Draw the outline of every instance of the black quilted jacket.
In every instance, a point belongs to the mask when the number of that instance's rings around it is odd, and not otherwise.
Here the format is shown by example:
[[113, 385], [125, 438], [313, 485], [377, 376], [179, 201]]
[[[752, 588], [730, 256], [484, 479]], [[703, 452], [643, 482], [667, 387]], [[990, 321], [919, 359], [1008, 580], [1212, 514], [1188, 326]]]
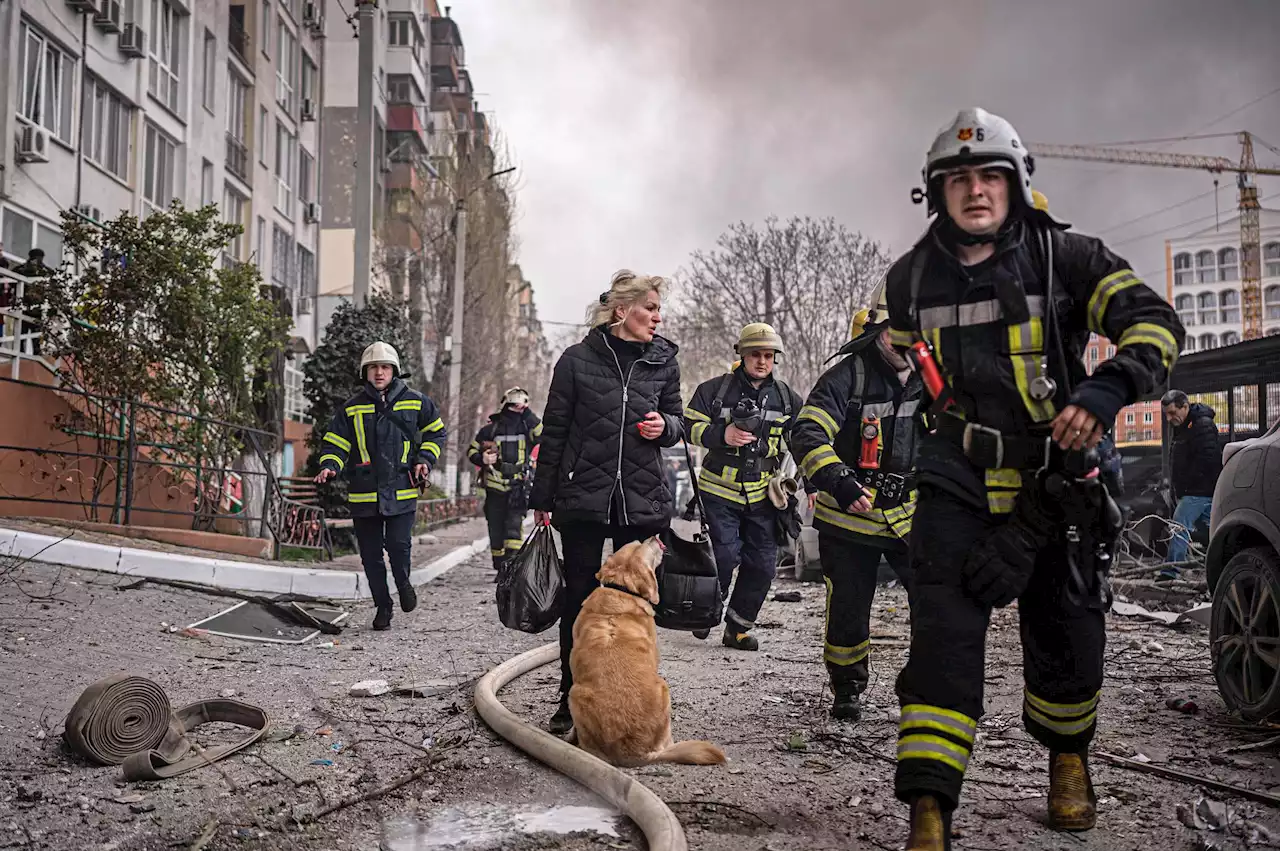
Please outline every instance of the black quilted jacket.
[[[583, 341], [568, 348], [556, 364], [543, 421], [543, 431], [531, 504], [535, 510], [552, 511], [557, 525], [567, 521], [609, 522], [611, 497], [621, 487], [623, 515], [617, 519], [625, 526], [667, 526], [673, 513], [673, 499], [663, 467], [660, 448], [676, 445], [683, 436], [683, 411], [680, 395], [680, 374], [676, 359], [677, 345], [657, 335], [624, 377], [602, 326], [591, 330]], [[650, 410], [660, 412], [667, 425], [659, 440], [645, 440], [636, 428]]]

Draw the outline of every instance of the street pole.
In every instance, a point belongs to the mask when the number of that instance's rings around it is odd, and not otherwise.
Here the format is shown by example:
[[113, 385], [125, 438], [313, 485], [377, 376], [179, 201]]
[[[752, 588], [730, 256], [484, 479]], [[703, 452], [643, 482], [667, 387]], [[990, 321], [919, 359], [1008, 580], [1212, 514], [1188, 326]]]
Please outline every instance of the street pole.
[[448, 459], [446, 465], [445, 487], [447, 495], [451, 497], [462, 495], [458, 476], [465, 437], [460, 432], [461, 380], [462, 376], [464, 292], [465, 272], [466, 226], [465, 199], [460, 198], [456, 203], [455, 246], [455, 261], [449, 383], [448, 416], [446, 426], [451, 433], [451, 438], [448, 442]]
[[355, 212], [353, 224], [355, 232], [354, 253], [353, 301], [357, 309], [364, 306], [369, 295], [372, 260], [373, 216], [375, 177], [378, 156], [374, 149], [375, 137], [376, 37], [377, 0], [356, 0], [359, 36], [357, 85], [357, 117], [355, 163]]

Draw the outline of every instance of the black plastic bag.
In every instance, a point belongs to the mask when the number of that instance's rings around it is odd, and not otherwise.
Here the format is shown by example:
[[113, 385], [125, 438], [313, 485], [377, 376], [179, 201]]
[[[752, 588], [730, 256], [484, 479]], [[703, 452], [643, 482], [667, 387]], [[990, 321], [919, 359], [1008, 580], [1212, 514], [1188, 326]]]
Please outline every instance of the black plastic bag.
[[529, 633], [541, 633], [556, 623], [560, 616], [565, 583], [562, 563], [556, 547], [550, 526], [538, 525], [524, 542], [519, 552], [507, 560], [497, 579], [496, 600], [500, 619], [505, 627]]
[[[696, 479], [692, 478], [695, 496], [690, 506], [698, 511], [701, 528], [692, 540], [686, 540], [669, 528], [662, 532], [661, 539], [667, 550], [657, 572], [660, 601], [655, 608], [656, 626], [672, 630], [694, 631], [718, 627], [723, 616], [723, 598], [705, 511]], [[689, 470], [693, 470], [692, 461], [689, 457]], [[685, 450], [688, 457], [689, 451], [686, 443]]]

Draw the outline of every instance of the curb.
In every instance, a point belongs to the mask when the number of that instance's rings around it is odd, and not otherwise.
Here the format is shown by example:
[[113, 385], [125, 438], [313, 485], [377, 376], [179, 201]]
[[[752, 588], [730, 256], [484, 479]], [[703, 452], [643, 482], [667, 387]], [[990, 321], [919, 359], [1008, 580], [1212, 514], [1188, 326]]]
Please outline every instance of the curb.
[[[361, 600], [371, 598], [363, 571], [323, 570], [266, 565], [109, 545], [0, 528], [0, 554], [49, 563], [133, 577], [182, 581], [221, 589], [268, 595], [295, 594], [334, 600]], [[489, 548], [487, 537], [459, 547], [410, 572], [411, 583], [416, 586], [425, 584]]]

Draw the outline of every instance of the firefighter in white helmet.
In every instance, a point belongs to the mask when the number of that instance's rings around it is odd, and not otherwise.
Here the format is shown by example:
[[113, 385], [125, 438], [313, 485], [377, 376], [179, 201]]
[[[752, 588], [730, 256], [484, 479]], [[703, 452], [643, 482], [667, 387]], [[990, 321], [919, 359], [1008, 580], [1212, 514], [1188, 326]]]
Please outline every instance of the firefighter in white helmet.
[[[724, 645], [741, 650], [758, 650], [758, 640], [750, 634], [776, 572], [779, 511], [768, 491], [783, 462], [794, 419], [803, 402], [789, 386], [773, 376], [777, 358], [784, 353], [783, 341], [775, 329], [766, 323], [750, 323], [743, 328], [735, 349], [742, 362], [731, 372], [700, 384], [684, 412], [689, 441], [708, 450], [698, 479], [713, 542], [722, 592], [727, 597], [736, 566], [739, 575], [725, 614]], [[705, 639], [708, 630], [693, 633]]]
[[427, 486], [429, 474], [440, 458], [447, 434], [435, 403], [428, 397], [406, 385], [396, 349], [379, 340], [365, 348], [358, 368], [364, 386], [335, 413], [321, 444], [320, 471], [315, 480], [321, 484], [342, 473], [348, 486], [347, 496], [364, 570], [376, 608], [373, 629], [388, 629], [392, 618], [392, 604], [382, 552], [388, 555], [404, 613], [414, 610], [418, 599], [410, 581], [411, 534], [416, 516], [417, 500]]
[[514, 387], [504, 392], [500, 410], [490, 415], [489, 421], [479, 429], [468, 450], [468, 459], [480, 469], [481, 485], [485, 492], [484, 513], [486, 518], [494, 570], [500, 570], [507, 559], [522, 547], [522, 523], [528, 507], [529, 490], [532, 484], [534, 451], [540, 440], [543, 428], [541, 420], [529, 407], [529, 394], [523, 388]]
[[[1120, 409], [1165, 383], [1186, 333], [1171, 306], [1138, 278], [1127, 261], [1038, 208], [1031, 186], [1033, 159], [1010, 122], [980, 109], [966, 109], [939, 132], [924, 160], [925, 190], [913, 193], [936, 217], [923, 238], [890, 268], [886, 290], [891, 341], [915, 361], [928, 391], [937, 427], [922, 438], [917, 464], [919, 496], [910, 543], [912, 641], [908, 660], [896, 683], [902, 708], [897, 749], [896, 795], [911, 806], [908, 849], [939, 851], [949, 846], [950, 814], [957, 804], [983, 710], [985, 632], [993, 609], [1018, 600], [1024, 656], [1023, 722], [1029, 734], [1049, 750], [1048, 824], [1055, 830], [1085, 830], [1097, 820], [1086, 755], [1096, 727], [1103, 676], [1104, 616], [1110, 600], [1107, 572], [1121, 526], [1119, 511], [1096, 477], [1096, 446]], [[1086, 375], [1081, 356], [1092, 331], [1117, 345], [1115, 356]]]

